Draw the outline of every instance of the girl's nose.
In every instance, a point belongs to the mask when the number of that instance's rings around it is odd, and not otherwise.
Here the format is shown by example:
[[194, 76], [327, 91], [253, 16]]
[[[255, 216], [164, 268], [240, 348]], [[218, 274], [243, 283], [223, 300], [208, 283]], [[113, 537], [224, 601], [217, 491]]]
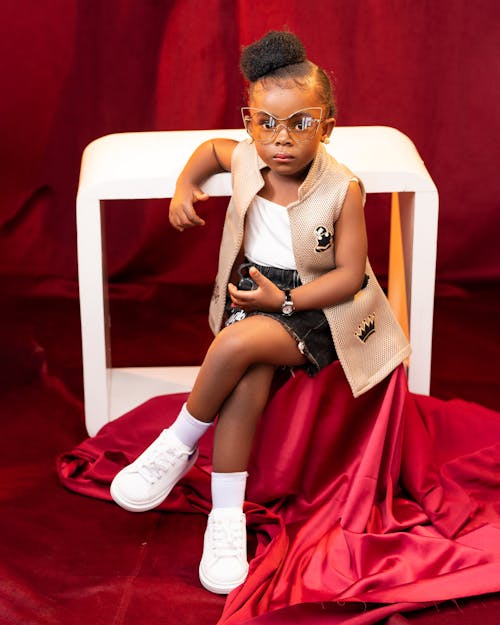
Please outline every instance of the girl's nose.
[[286, 124], [281, 123], [276, 127], [275, 138], [275, 142], [283, 143], [284, 142], [289, 142], [291, 139], [290, 133]]

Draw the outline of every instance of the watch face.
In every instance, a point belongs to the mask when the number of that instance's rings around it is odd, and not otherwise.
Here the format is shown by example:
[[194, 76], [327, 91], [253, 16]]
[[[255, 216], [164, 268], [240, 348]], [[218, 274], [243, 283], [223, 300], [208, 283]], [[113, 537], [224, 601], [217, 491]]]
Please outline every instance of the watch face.
[[288, 316], [289, 316], [293, 313], [294, 309], [293, 304], [289, 303], [284, 303], [282, 307], [282, 314]]

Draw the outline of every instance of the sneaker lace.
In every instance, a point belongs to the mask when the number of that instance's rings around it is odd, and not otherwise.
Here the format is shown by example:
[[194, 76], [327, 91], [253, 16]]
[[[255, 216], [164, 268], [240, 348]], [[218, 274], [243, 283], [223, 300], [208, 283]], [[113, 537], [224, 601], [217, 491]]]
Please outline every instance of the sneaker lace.
[[176, 465], [178, 461], [190, 456], [192, 452], [175, 448], [170, 442], [159, 440], [155, 446], [145, 454], [140, 465], [137, 468], [138, 473], [147, 481], [152, 484], [161, 479], [166, 472], [172, 467]]
[[244, 535], [243, 528], [243, 522], [239, 519], [216, 519], [212, 521], [212, 547], [215, 557], [234, 556], [238, 556], [241, 552]]

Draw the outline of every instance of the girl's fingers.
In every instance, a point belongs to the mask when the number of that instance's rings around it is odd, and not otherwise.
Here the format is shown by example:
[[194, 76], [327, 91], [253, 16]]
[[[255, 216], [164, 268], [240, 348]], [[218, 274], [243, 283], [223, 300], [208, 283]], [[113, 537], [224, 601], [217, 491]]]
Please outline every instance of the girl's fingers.
[[204, 226], [206, 222], [197, 213], [193, 206], [193, 204], [199, 201], [205, 201], [209, 199], [209, 195], [198, 188], [194, 188], [193, 190], [188, 192], [184, 191], [180, 193], [171, 200], [169, 212], [169, 219], [172, 226], [176, 229], [181, 232], [185, 229], [200, 226]]

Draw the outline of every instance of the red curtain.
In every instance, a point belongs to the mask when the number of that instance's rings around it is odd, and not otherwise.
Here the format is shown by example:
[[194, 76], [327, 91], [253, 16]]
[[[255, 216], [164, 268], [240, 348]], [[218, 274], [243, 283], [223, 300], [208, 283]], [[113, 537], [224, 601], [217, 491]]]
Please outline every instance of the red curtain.
[[[497, 234], [500, 230], [498, 158], [500, 76], [498, 56], [498, 3], [493, 0], [463, 1], [353, 0], [307, 3], [290, 0], [175, 0], [160, 2], [153, 0], [52, 0], [43, 3], [10, 0], [3, 3], [0, 36], [2, 96], [0, 103], [2, 181], [0, 187], [0, 274], [3, 292], [77, 296], [75, 201], [82, 150], [90, 141], [106, 133], [129, 131], [240, 127], [239, 108], [244, 101], [244, 86], [238, 68], [240, 48], [272, 29], [288, 28], [302, 37], [311, 59], [326, 68], [334, 77], [339, 108], [338, 125], [392, 125], [408, 135], [415, 143], [440, 191], [440, 221], [437, 281], [465, 282], [500, 279]], [[138, 282], [211, 284], [223, 209], [216, 201], [204, 208], [211, 220], [207, 231], [178, 234], [167, 226], [166, 202], [129, 203], [107, 214], [109, 271], [126, 296]], [[371, 257], [376, 270], [383, 278], [387, 260], [387, 211], [384, 203], [372, 197], [367, 208]]]

